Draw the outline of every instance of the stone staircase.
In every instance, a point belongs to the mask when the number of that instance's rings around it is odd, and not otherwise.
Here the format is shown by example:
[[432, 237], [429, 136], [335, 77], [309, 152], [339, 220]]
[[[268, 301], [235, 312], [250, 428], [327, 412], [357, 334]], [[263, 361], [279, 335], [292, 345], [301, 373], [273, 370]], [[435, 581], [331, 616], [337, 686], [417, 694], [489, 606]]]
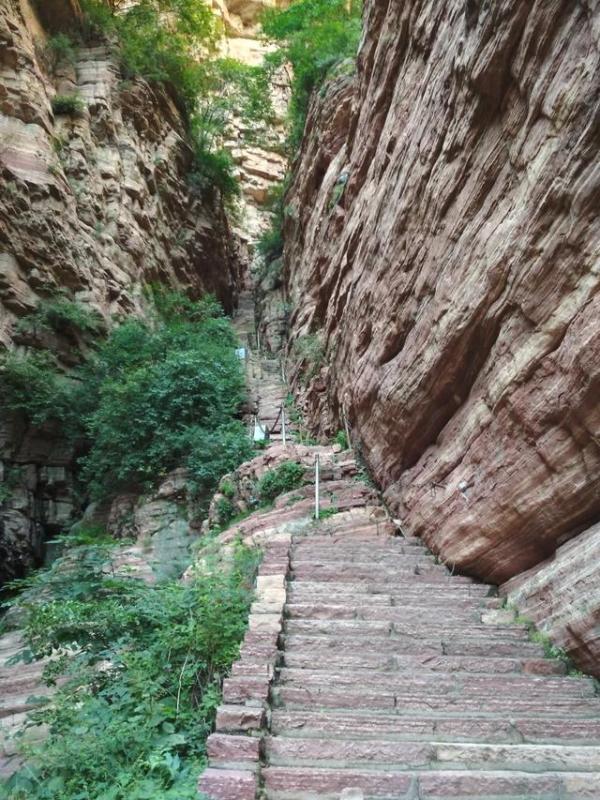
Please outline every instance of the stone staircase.
[[275, 444], [283, 440], [282, 417], [285, 413], [286, 437], [291, 440], [294, 434], [294, 427], [285, 408], [287, 388], [283, 379], [281, 363], [278, 357], [269, 357], [259, 349], [255, 327], [254, 311], [255, 307], [251, 291], [246, 290], [240, 293], [237, 309], [233, 318], [233, 324], [242, 345], [245, 349], [246, 383], [248, 389], [251, 421], [255, 419], [270, 432], [270, 442]]
[[[285, 566], [285, 602], [270, 608], [269, 625], [252, 624], [240, 658], [226, 686], [215, 733], [209, 741], [210, 766], [200, 781], [200, 790], [213, 800], [302, 800], [380, 798], [388, 800], [501, 800], [575, 800], [600, 798], [600, 702], [591, 679], [567, 676], [562, 662], [545, 658], [542, 645], [530, 641], [527, 628], [515, 621], [513, 613], [504, 609], [492, 588], [468, 578], [452, 575], [415, 539], [401, 537], [379, 508], [369, 505], [333, 515], [320, 523], [298, 519], [291, 530]], [[283, 571], [281, 541], [277, 555], [278, 570]], [[253, 610], [253, 616], [265, 612], [264, 605]]]

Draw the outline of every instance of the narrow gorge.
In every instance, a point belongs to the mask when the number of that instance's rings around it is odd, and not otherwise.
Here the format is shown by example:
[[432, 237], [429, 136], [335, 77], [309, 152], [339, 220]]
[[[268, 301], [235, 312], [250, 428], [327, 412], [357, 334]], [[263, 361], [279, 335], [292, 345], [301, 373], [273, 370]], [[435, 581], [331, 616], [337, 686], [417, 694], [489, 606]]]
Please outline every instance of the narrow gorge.
[[0, 797], [9, 800], [573, 800], [600, 799], [600, 234], [600, 4], [593, 0], [535, 2], [463, 0], [0, 0]]

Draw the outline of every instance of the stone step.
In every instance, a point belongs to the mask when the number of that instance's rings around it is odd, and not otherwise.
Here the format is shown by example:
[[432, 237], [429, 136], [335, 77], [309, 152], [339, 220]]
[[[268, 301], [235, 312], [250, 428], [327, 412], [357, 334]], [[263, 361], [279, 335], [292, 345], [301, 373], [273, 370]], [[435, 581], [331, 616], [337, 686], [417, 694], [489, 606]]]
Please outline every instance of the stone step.
[[[424, 583], [416, 578], [425, 576], [414, 576], [414, 580], [406, 582], [395, 581], [386, 583], [375, 581], [350, 582], [294, 580], [289, 582], [290, 598], [295, 599], [301, 597], [317, 600], [321, 598], [329, 598], [354, 595], [359, 596], [371, 596], [381, 595], [394, 598], [399, 605], [410, 597], [423, 600]], [[477, 583], [467, 584], [455, 583], [452, 577], [448, 582], [442, 584], [435, 582], [427, 586], [427, 606], [437, 600], [444, 601], [450, 606], [454, 598], [484, 599], [488, 597], [491, 590], [489, 586]]]
[[363, 560], [365, 556], [361, 554], [360, 560], [345, 558], [343, 564], [333, 556], [326, 558], [316, 555], [304, 554], [300, 557], [292, 552], [292, 567], [296, 573], [311, 568], [330, 571], [337, 570], [342, 574], [356, 570], [368, 570], [370, 575], [385, 575], [392, 573], [412, 571], [418, 566], [428, 570], [435, 566], [435, 571], [447, 573], [447, 568], [437, 563], [432, 555], [419, 553], [404, 554], [400, 553], [391, 553], [379, 558], [375, 556], [367, 563]]
[[388, 800], [467, 800], [563, 800], [591, 800], [600, 796], [600, 773], [552, 773], [532, 774], [520, 772], [468, 771], [455, 771], [439, 770], [422, 773], [369, 769], [329, 769], [309, 767], [267, 767], [261, 772], [269, 800], [338, 800], [343, 790], [351, 788], [361, 793], [365, 800], [384, 798]]
[[[548, 695], [516, 696], [490, 696], [488, 692], [475, 689], [471, 692], [467, 685], [460, 694], [450, 695], [404, 690], [369, 688], [363, 686], [333, 687], [327, 684], [306, 686], [278, 684], [272, 687], [271, 696], [274, 706], [292, 709], [300, 708], [316, 710], [328, 708], [355, 710], [359, 709], [390, 713], [394, 710], [399, 714], [422, 714], [426, 712], [449, 715], [467, 713], [487, 715], [501, 715], [510, 713], [544, 715], [549, 711]], [[552, 696], [550, 716], [567, 714], [582, 718], [594, 718], [598, 716], [597, 704], [588, 699], [559, 696]]]
[[[348, 603], [338, 603], [338, 598], [332, 598], [336, 603], [288, 603], [285, 607], [286, 617], [290, 619], [319, 620], [352, 620], [402, 622], [409, 620], [417, 620], [424, 625], [427, 620], [440, 624], [440, 607], [420, 607], [416, 604], [395, 606], [379, 603], [374, 606], [352, 602], [352, 598], [348, 598]], [[446, 607], [445, 618], [452, 622], [459, 621], [465, 626], [472, 624], [480, 624], [482, 615], [487, 611], [477, 601], [465, 600]]]
[[307, 564], [303, 565], [292, 565], [292, 580], [309, 580], [322, 583], [328, 581], [339, 583], [349, 582], [358, 583], [369, 581], [390, 581], [396, 587], [407, 584], [447, 583], [451, 581], [456, 584], [469, 585], [475, 583], [471, 578], [460, 576], [451, 576], [445, 567], [431, 563], [424, 563], [420, 565], [385, 569], [369, 565], [327, 565], [323, 566]]
[[303, 539], [294, 539], [293, 553], [304, 558], [310, 557], [339, 559], [343, 550], [343, 560], [363, 556], [363, 561], [368, 561], [371, 553], [384, 559], [388, 554], [420, 555], [418, 554], [433, 555], [427, 547], [420, 539], [403, 539], [397, 536], [377, 535], [377, 523], [366, 522], [365, 529], [372, 532], [371, 541], [367, 542], [353, 542], [345, 539], [344, 527], [340, 526], [340, 530], [329, 534], [326, 540], [317, 540], [315, 536], [308, 534]]
[[532, 675], [502, 675], [484, 676], [471, 673], [442, 674], [438, 673], [406, 674], [367, 670], [357, 671], [343, 671], [303, 669], [283, 667], [279, 671], [278, 686], [292, 685], [309, 690], [316, 688], [320, 691], [326, 691], [328, 687], [360, 689], [365, 686], [400, 693], [410, 692], [415, 694], [420, 693], [425, 697], [446, 696], [450, 694], [459, 694], [466, 696], [508, 694], [521, 695], [531, 699], [535, 697], [546, 698], [550, 692], [553, 700], [559, 698], [590, 699], [590, 705], [600, 715], [600, 698], [596, 698], [594, 684], [591, 679], [575, 677], [551, 677]]
[[[405, 560], [409, 563], [420, 558], [435, 560], [433, 555], [423, 547], [415, 545], [396, 545], [383, 543], [357, 548], [344, 548], [344, 563], [380, 563], [387, 564], [394, 563], [398, 560]], [[309, 540], [305, 540], [305, 544], [292, 546], [292, 559], [302, 562], [337, 564], [340, 560], [340, 546], [335, 544], [328, 547], [323, 546], [315, 547]]]
[[308, 766], [340, 768], [362, 768], [375, 766], [395, 771], [419, 768], [464, 769], [466, 764], [471, 769], [485, 768], [496, 771], [557, 772], [600, 771], [600, 746], [508, 744], [453, 743], [397, 741], [374, 739], [366, 741], [326, 738], [312, 739], [288, 738], [280, 735], [267, 737], [264, 744], [267, 762], [271, 765], [282, 766]]
[[[299, 553], [308, 552], [312, 554], [331, 554], [337, 552], [339, 559], [340, 553], [340, 547], [344, 547], [342, 556], [346, 559], [358, 554], [368, 555], [370, 551], [379, 552], [390, 552], [399, 551], [412, 552], [413, 550], [431, 553], [423, 541], [416, 538], [406, 538], [393, 535], [393, 527], [388, 523], [383, 524], [372, 520], [367, 513], [358, 524], [356, 520], [346, 520], [343, 513], [318, 523], [319, 528], [312, 528], [312, 532], [294, 539], [294, 551]], [[325, 523], [328, 527], [327, 533], [321, 534], [316, 532]], [[368, 534], [368, 540], [358, 540], [357, 536], [359, 531], [363, 534]]]
[[[422, 553], [434, 557], [424, 542], [418, 539], [407, 539], [392, 535], [393, 527], [387, 522], [383, 523], [366, 517], [358, 524], [353, 520], [344, 519], [349, 512], [343, 511], [324, 520], [315, 521], [314, 525], [306, 530], [303, 535], [294, 538], [293, 553], [305, 559], [322, 557], [328, 559], [336, 555], [338, 560], [348, 561], [357, 560], [368, 562], [370, 552], [381, 556], [396, 554], [417, 555]], [[355, 514], [360, 509], [353, 509]], [[322, 530], [323, 534], [316, 533]]]
[[537, 643], [521, 640], [504, 640], [498, 641], [494, 638], [469, 637], [468, 630], [464, 634], [444, 640], [440, 637], [429, 637], [424, 634], [420, 637], [363, 636], [357, 637], [350, 634], [346, 636], [335, 636], [295, 634], [283, 634], [280, 638], [286, 651], [297, 652], [311, 652], [315, 659], [326, 659], [332, 651], [359, 653], [379, 652], [380, 654], [415, 655], [429, 654], [433, 656], [444, 655], [462, 656], [536, 658], [543, 657], [543, 648]]
[[312, 619], [290, 618], [285, 620], [284, 627], [285, 632], [291, 634], [321, 635], [325, 636], [336, 635], [341, 636], [352, 635], [357, 637], [377, 635], [384, 636], [409, 636], [416, 637], [425, 636], [430, 639], [438, 636], [447, 639], [456, 635], [492, 641], [529, 641], [529, 632], [525, 627], [516, 625], [496, 626], [473, 623], [466, 625], [460, 620], [445, 620], [434, 623], [427, 620], [399, 619], [392, 621], [382, 620], [338, 619]]
[[311, 738], [375, 739], [457, 741], [488, 743], [500, 742], [513, 743], [540, 743], [591, 744], [600, 746], [600, 717], [588, 719], [576, 719], [557, 716], [495, 717], [470, 716], [465, 714], [452, 717], [425, 715], [372, 714], [369, 710], [350, 712], [274, 709], [272, 713], [271, 733], [288, 737]]
[[560, 661], [542, 658], [521, 659], [517, 658], [473, 657], [464, 656], [397, 655], [374, 652], [357, 653], [353, 652], [330, 653], [325, 661], [315, 659], [311, 652], [292, 651], [281, 651], [281, 665], [292, 668], [322, 669], [326, 671], [333, 669], [396, 671], [417, 671], [421, 674], [428, 671], [449, 673], [457, 671], [461, 672], [495, 674], [518, 673], [557, 675], [565, 674], [565, 665]]

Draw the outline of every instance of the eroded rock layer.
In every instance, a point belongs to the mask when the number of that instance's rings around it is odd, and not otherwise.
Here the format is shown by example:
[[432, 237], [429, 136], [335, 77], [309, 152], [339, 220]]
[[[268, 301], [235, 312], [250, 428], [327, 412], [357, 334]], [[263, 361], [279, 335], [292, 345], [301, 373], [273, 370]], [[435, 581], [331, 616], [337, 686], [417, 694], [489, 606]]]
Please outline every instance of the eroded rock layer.
[[[34, 307], [38, 298], [58, 289], [70, 290], [105, 313], [131, 311], [139, 304], [142, 284], [155, 281], [180, 285], [193, 292], [212, 290], [230, 307], [236, 262], [231, 252], [225, 218], [217, 203], [210, 203], [190, 193], [186, 179], [191, 163], [191, 151], [185, 141], [182, 120], [170, 98], [140, 81], [122, 81], [115, 54], [109, 46], [78, 49], [74, 65], [50, 65], [44, 51], [45, 33], [31, 6], [3, 0], [0, 6], [1, 57], [0, 68], [0, 162], [3, 186], [0, 210], [1, 308], [0, 342], [7, 344], [13, 319]], [[57, 95], [81, 97], [84, 109], [78, 114], [53, 114], [51, 100]]]
[[[240, 264], [220, 200], [190, 189], [191, 149], [187, 143], [182, 118], [170, 96], [140, 80], [123, 81], [116, 52], [110, 45], [78, 48], [72, 64], [68, 58], [58, 62], [48, 47], [48, 36], [73, 24], [78, 4], [72, 0], [55, 0], [34, 5], [25, 0], [0, 0], [0, 349], [19, 343], [16, 322], [35, 309], [39, 301], [60, 291], [104, 315], [142, 312], [144, 284], [157, 283], [177, 287], [194, 296], [213, 291], [229, 311], [235, 302]], [[12, 478], [8, 500], [3, 496], [0, 511], [0, 580], [20, 573], [41, 557], [43, 539], [60, 531], [79, 511], [73, 493], [71, 469], [74, 455], [58, 429], [31, 430], [18, 418], [0, 420], [0, 483]], [[57, 96], [81, 98], [81, 110], [70, 114], [52, 112], [52, 100]], [[79, 342], [53, 342], [67, 366], [78, 361]], [[37, 15], [43, 4], [44, 17]]]
[[583, 670], [600, 678], [600, 584], [598, 580], [598, 566], [600, 554], [600, 524], [596, 524], [583, 534], [561, 546], [551, 558], [530, 570], [515, 577], [502, 586], [501, 590], [511, 604], [516, 606], [559, 646], [567, 651]]
[[287, 198], [286, 267], [293, 336], [300, 346], [308, 333], [324, 347], [323, 365], [306, 391], [306, 406], [316, 429], [329, 435], [342, 426], [343, 410], [371, 468], [408, 534], [419, 534], [449, 565], [499, 583], [549, 557], [559, 545], [600, 519], [600, 329], [599, 116], [600, 19], [597, 2], [494, 3], [421, 0], [368, 1], [357, 78], [339, 77], [314, 101], [292, 189]]

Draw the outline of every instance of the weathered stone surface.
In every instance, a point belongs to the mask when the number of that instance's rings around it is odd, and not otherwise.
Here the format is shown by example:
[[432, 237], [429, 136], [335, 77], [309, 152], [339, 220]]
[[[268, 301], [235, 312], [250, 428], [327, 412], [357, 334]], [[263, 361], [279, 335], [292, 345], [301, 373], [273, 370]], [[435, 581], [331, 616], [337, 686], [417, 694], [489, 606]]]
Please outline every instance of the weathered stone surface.
[[201, 794], [212, 800], [255, 800], [257, 785], [256, 775], [252, 772], [245, 770], [233, 770], [209, 768], [200, 777], [198, 788]]
[[[68, 29], [77, 17], [78, 0], [50, 0], [33, 4], [28, 0], [0, 1], [0, 314], [0, 349], [10, 347], [18, 337], [14, 323], [59, 289], [99, 312], [106, 319], [116, 313], [144, 313], [143, 283], [159, 282], [186, 290], [192, 297], [211, 290], [231, 309], [235, 301], [240, 265], [224, 211], [217, 200], [205, 201], [190, 192], [186, 179], [193, 157], [186, 139], [182, 118], [168, 95], [140, 80], [122, 82], [116, 53], [107, 45], [78, 49], [75, 65], [52, 69], [43, 53], [48, 33]], [[31, 430], [17, 417], [0, 420], [0, 462], [5, 473], [24, 475], [0, 511], [0, 580], [20, 574], [41, 560], [44, 539], [62, 531], [81, 512], [72, 488], [73, 451], [65, 447], [63, 433], [52, 426]], [[76, 334], [53, 338], [52, 345], [66, 366], [76, 364], [85, 345]], [[82, 114], [53, 115], [50, 101], [57, 93], [79, 94], [85, 106]], [[46, 471], [62, 470], [62, 477], [49, 480]]]
[[217, 708], [216, 725], [216, 731], [232, 733], [245, 732], [253, 730], [258, 730], [264, 726], [265, 720], [265, 713], [263, 708], [250, 707], [237, 705], [222, 705]]
[[600, 582], [598, 578], [598, 565], [600, 561], [600, 524], [596, 524], [584, 533], [560, 547], [550, 559], [515, 577], [501, 587], [501, 592], [555, 642], [569, 652], [583, 670], [600, 678]]
[[226, 766], [235, 768], [235, 766], [250, 764], [248, 768], [256, 769], [260, 755], [260, 739], [252, 736], [234, 735], [219, 733], [214, 733], [207, 739], [207, 754], [213, 766]]
[[547, 558], [559, 545], [600, 518], [599, 474], [600, 303], [597, 130], [599, 31], [595, 14], [582, 4], [494, 2], [366, 2], [366, 29], [356, 79], [338, 78], [314, 101], [287, 206], [285, 270], [293, 338], [316, 333], [326, 347], [324, 365], [302, 398], [316, 430], [330, 435], [342, 427], [344, 409], [353, 433], [405, 531], [420, 535], [445, 562], [489, 580], [502, 582]]

